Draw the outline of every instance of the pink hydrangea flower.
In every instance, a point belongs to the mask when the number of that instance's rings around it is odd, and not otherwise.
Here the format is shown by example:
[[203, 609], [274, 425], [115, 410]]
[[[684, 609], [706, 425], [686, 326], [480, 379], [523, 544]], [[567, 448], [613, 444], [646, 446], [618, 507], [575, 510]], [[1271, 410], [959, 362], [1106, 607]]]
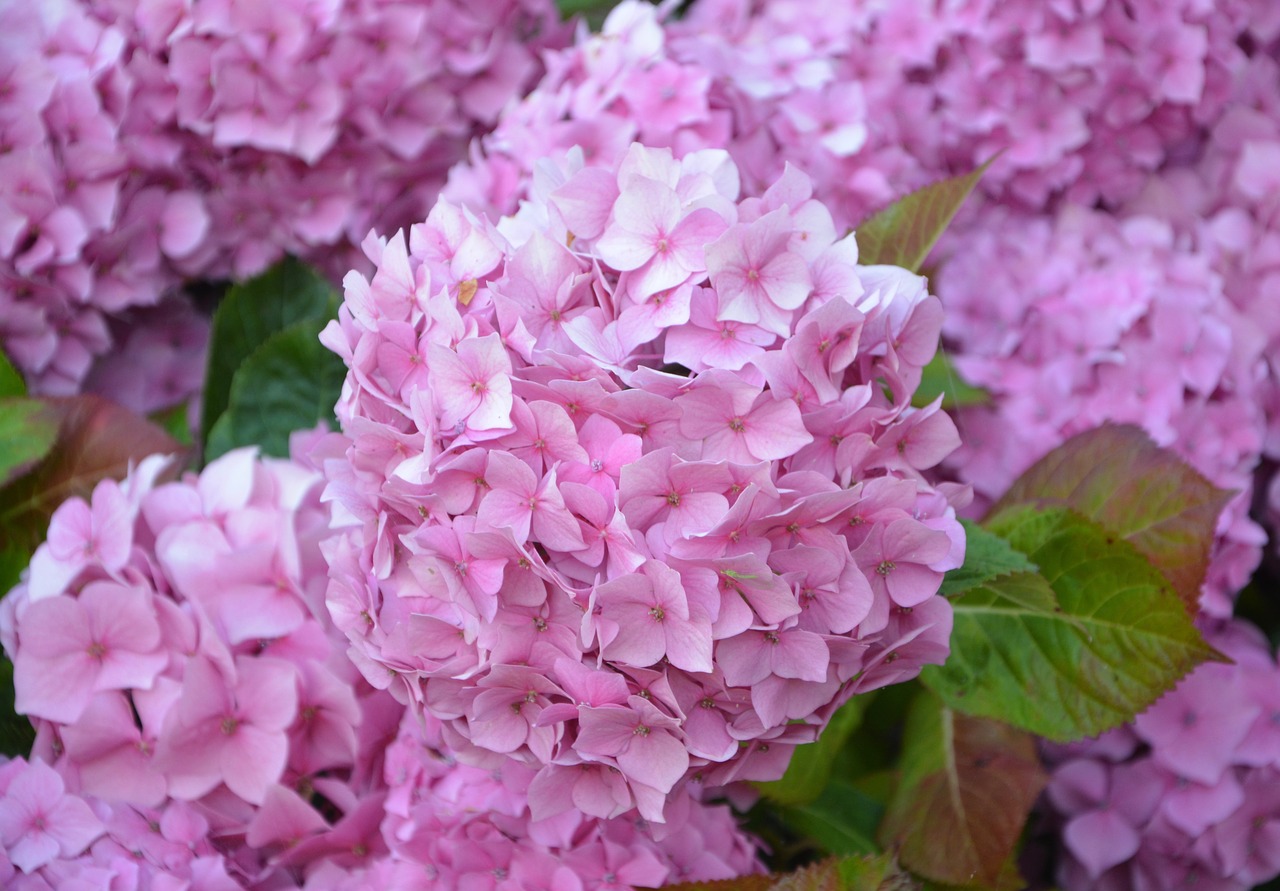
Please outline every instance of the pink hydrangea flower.
[[[520, 213], [490, 225], [440, 203], [413, 231], [405, 257], [400, 236], [368, 243], [377, 274], [348, 277], [348, 306], [321, 338], [350, 364], [349, 384], [337, 411], [349, 437], [349, 464], [331, 463], [331, 493], [363, 526], [331, 551], [330, 607], [366, 677], [435, 721], [463, 759], [481, 765], [508, 758], [534, 772], [529, 807], [540, 820], [574, 801], [601, 817], [636, 809], [645, 820], [660, 821], [686, 782], [777, 775], [791, 746], [811, 739], [837, 706], [858, 691], [906, 679], [945, 655], [951, 610], [936, 594], [943, 572], [963, 561], [963, 535], [952, 506], [922, 475], [954, 446], [954, 429], [935, 408], [911, 409], [910, 396], [937, 341], [940, 313], [922, 278], [888, 267], [858, 267], [852, 240], [841, 241], [805, 175], [793, 169], [761, 199], [740, 199], [740, 173], [723, 151], [677, 152], [634, 144], [598, 161], [577, 150], [545, 160]], [[752, 351], [706, 350], [682, 368], [693, 319], [706, 330], [740, 330]], [[488, 260], [463, 293], [447, 260], [462, 225]], [[384, 442], [414, 442], [422, 457], [411, 478], [367, 453], [375, 429]], [[410, 379], [377, 357], [412, 341], [428, 360]], [[639, 53], [653, 35], [639, 11], [618, 51]], [[807, 450], [833, 440], [832, 412], [847, 442], [816, 463]], [[906, 496], [881, 510], [881, 485], [902, 485]], [[815, 553], [811, 574], [796, 561]], [[873, 382], [892, 380], [893, 397]]]

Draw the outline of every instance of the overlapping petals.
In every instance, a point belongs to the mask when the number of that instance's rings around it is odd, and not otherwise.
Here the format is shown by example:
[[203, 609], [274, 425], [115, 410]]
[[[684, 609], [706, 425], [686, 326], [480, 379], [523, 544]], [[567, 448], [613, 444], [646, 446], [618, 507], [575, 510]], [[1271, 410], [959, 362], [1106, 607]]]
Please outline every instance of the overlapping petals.
[[[936, 594], [943, 573], [963, 560], [963, 534], [953, 508], [920, 474], [955, 446], [955, 427], [936, 407], [912, 408], [909, 397], [937, 339], [940, 315], [921, 278], [891, 267], [858, 267], [852, 236], [840, 241], [802, 173], [793, 169], [765, 199], [740, 200], [738, 170], [722, 151], [674, 152], [633, 144], [611, 162], [589, 163], [580, 151], [542, 160], [531, 200], [495, 225], [443, 203], [408, 234], [368, 245], [379, 272], [348, 280], [347, 305], [322, 338], [351, 365], [338, 415], [348, 435], [346, 459], [328, 461], [330, 497], [364, 524], [331, 548], [330, 608], [368, 680], [435, 719], [462, 760], [487, 765], [499, 754], [534, 772], [528, 805], [539, 820], [562, 808], [565, 789], [588, 815], [609, 817], [633, 809], [658, 822], [689, 780], [708, 785], [778, 774], [792, 746], [812, 739], [835, 708], [855, 693], [902, 680], [946, 656], [951, 610]], [[460, 288], [438, 246], [471, 240], [497, 258]], [[689, 319], [726, 341], [741, 335], [752, 351], [704, 350], [690, 363]], [[387, 463], [377, 442], [396, 442], [398, 462]], [[427, 358], [405, 377], [404, 353]]]

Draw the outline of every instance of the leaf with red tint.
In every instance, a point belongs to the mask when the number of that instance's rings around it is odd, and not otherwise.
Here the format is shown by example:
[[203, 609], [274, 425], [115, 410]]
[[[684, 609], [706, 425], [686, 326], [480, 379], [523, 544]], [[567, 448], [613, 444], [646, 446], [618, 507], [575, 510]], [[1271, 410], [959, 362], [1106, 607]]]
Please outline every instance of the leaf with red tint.
[[904, 866], [927, 879], [955, 886], [1003, 887], [1011, 877], [1007, 868], [1033, 805], [1047, 780], [1038, 758], [1032, 735], [989, 719], [967, 716], [945, 707], [936, 697], [925, 691], [916, 698], [908, 717], [901, 763], [901, 781], [890, 802], [881, 829], [881, 843], [896, 850]]
[[123, 479], [132, 464], [153, 453], [184, 455], [187, 450], [155, 424], [104, 398], [92, 395], [47, 400], [49, 414], [57, 421], [57, 436], [53, 446], [41, 461], [27, 473], [0, 489], [0, 549], [24, 548], [30, 554], [44, 537], [50, 516], [61, 503], [73, 496], [89, 498], [96, 483], [105, 478]]
[[917, 273], [930, 252], [994, 158], [972, 172], [933, 183], [909, 194], [860, 223], [855, 229], [860, 263], [868, 265], [889, 264], [903, 267]]
[[1234, 493], [1217, 488], [1170, 450], [1158, 448], [1140, 428], [1130, 425], [1108, 425], [1082, 433], [1060, 446], [1023, 474], [989, 512], [989, 519], [1020, 505], [1070, 507], [1131, 544], [1163, 574], [1191, 614], [1197, 612], [1200, 587], [1206, 573], [1218, 516]]

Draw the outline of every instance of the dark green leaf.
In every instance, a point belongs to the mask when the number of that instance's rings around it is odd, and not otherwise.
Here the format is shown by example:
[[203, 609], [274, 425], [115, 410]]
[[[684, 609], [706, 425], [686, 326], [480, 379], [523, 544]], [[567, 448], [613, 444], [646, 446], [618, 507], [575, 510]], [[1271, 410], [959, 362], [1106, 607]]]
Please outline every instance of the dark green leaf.
[[854, 697], [836, 712], [816, 742], [796, 748], [784, 777], [777, 781], [757, 783], [757, 787], [764, 796], [777, 803], [793, 805], [814, 801], [826, 786], [831, 775], [833, 762], [851, 734], [860, 724], [865, 706], [870, 698]]
[[876, 831], [884, 812], [884, 806], [845, 780], [833, 777], [815, 800], [795, 806], [776, 808], [779, 814], [791, 829], [799, 833], [831, 855], [854, 855], [877, 854], [880, 849], [875, 840]]
[[0, 399], [12, 397], [21, 397], [27, 395], [27, 389], [21, 375], [4, 354], [0, 351]]
[[230, 288], [213, 316], [209, 351], [201, 430], [206, 443], [214, 425], [229, 405], [233, 378], [239, 366], [271, 336], [304, 320], [324, 321], [336, 316], [339, 297], [333, 287], [313, 270], [296, 260], [289, 257], [255, 279]]
[[29, 721], [15, 713], [14, 706], [13, 665], [8, 659], [0, 657], [0, 753], [11, 757], [24, 756], [30, 752], [35, 736], [34, 730]]
[[238, 447], [258, 444], [267, 455], [288, 456], [288, 435], [298, 429], [314, 427], [318, 421], [333, 422], [333, 408], [340, 395], [346, 371], [341, 359], [321, 344], [317, 336], [326, 323], [323, 319], [306, 319], [270, 336], [235, 372], [228, 407], [210, 432], [206, 448], [207, 461]]
[[170, 408], [159, 411], [150, 416], [150, 420], [163, 429], [178, 442], [185, 446], [193, 446], [194, 442], [191, 427], [188, 420], [189, 410], [189, 404], [185, 402]]
[[919, 409], [931, 404], [940, 394], [943, 398], [942, 407], [948, 410], [986, 404], [990, 401], [990, 395], [986, 390], [970, 385], [962, 379], [951, 363], [945, 351], [940, 347], [934, 358], [923, 368], [921, 381], [912, 398], [912, 404]]
[[911, 193], [865, 220], [855, 229], [859, 253], [859, 262], [868, 265], [890, 264], [903, 267], [917, 273], [932, 249], [978, 181], [995, 158], [970, 173], [937, 182]]
[[989, 527], [1032, 560], [1040, 570], [1002, 576], [975, 586], [953, 599], [954, 619], [950, 657], [944, 665], [926, 667], [920, 679], [955, 709], [1004, 721], [1060, 742], [1097, 734], [1132, 719], [1197, 664], [1219, 656], [1204, 641], [1169, 584], [1130, 543], [1111, 534], [1092, 521], [1066, 508], [1039, 510], [1028, 508], [1004, 510]]
[[919, 695], [908, 717], [901, 763], [901, 781], [887, 809], [880, 836], [882, 843], [897, 850], [904, 866], [928, 879], [956, 886], [997, 886], [1012, 854], [1035, 801], [1047, 778], [1039, 763], [1034, 739], [1028, 734], [994, 721], [968, 716], [947, 708], [934, 696], [926, 692]]
[[1140, 428], [1129, 425], [1108, 425], [1080, 434], [1046, 456], [1023, 475], [988, 513], [993, 519], [1006, 509], [1025, 504], [1062, 504], [1099, 523], [1107, 531], [1130, 542], [1165, 575], [1190, 612], [1196, 613], [1200, 589], [1208, 564], [1218, 516], [1234, 493], [1218, 489], [1171, 451], [1157, 447]]
[[53, 446], [58, 432], [58, 414], [45, 402], [41, 400], [16, 397], [0, 399], [0, 486], [5, 486], [28, 470], [47, 454]]
[[978, 585], [988, 583], [999, 577], [1021, 572], [1034, 572], [1038, 569], [1024, 554], [1010, 546], [1006, 540], [968, 520], [961, 520], [966, 532], [966, 552], [963, 566], [947, 573], [942, 583], [941, 592], [944, 596], [956, 596]]

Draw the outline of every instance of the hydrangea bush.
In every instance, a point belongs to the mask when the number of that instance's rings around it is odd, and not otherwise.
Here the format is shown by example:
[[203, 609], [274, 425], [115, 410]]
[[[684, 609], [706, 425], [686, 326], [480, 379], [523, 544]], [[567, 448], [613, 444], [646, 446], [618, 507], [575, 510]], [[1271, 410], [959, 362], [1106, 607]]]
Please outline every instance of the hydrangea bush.
[[[1273, 2], [808, 4], [782, 0], [623, 3], [566, 47], [543, 0], [326, 0], [278, 5], [88, 0], [0, 3], [0, 343], [17, 368], [0, 360], [0, 587], [19, 582], [0, 610], [18, 710], [36, 730], [0, 767], [0, 880], [6, 887], [603, 889], [728, 878], [727, 890], [942, 886], [1099, 888], [1254, 887], [1280, 873], [1273, 652], [1245, 616], [1275, 633], [1273, 559], [1259, 561], [1279, 504], [1275, 294], [1280, 18]], [[151, 413], [199, 389], [208, 339], [210, 379], [187, 417], [209, 466], [182, 477], [177, 445], [137, 417], [81, 388]], [[846, 854], [781, 879], [760, 877], [759, 850], [773, 869]], [[928, 253], [975, 181], [980, 195]], [[224, 280], [251, 277], [203, 319]]]

